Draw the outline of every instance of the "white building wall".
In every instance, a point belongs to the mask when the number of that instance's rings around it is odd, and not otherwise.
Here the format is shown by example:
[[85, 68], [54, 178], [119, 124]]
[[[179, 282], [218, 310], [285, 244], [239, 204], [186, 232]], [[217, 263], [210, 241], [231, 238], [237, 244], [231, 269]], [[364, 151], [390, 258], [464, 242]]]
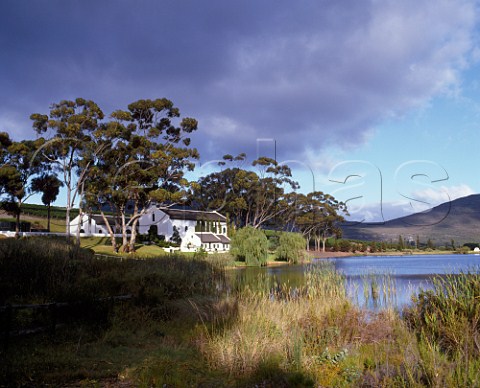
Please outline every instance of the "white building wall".
[[164, 235], [167, 241], [173, 232], [173, 227], [172, 222], [168, 216], [164, 212], [160, 210], [156, 207], [152, 206], [145, 214], [140, 217], [138, 222], [139, 228], [139, 234], [148, 234], [149, 229], [152, 225], [156, 225], [158, 230], [158, 235]]
[[70, 233], [73, 234], [77, 233], [78, 228], [79, 229], [84, 231], [82, 232], [87, 235], [97, 233], [97, 229], [95, 220], [91, 218], [88, 214], [83, 214], [81, 219], [80, 220], [80, 216], [75, 217], [70, 223]]
[[[197, 220], [177, 219], [171, 220], [169, 216], [161, 210], [155, 206], [151, 206], [149, 210], [145, 214], [140, 217], [138, 225], [139, 234], [147, 234], [152, 224], [157, 226], [158, 235], [164, 235], [166, 241], [170, 241], [173, 234], [174, 226], [176, 227], [182, 240], [180, 250], [194, 252], [202, 247], [209, 252], [229, 251], [229, 244], [225, 244], [220, 242], [216, 243], [202, 243], [200, 239], [196, 234], [196, 230]], [[217, 231], [213, 234], [227, 236], [227, 223], [224, 221], [217, 221]], [[213, 231], [204, 231], [204, 233], [213, 233]]]
[[191, 231], [189, 230], [182, 239], [180, 250], [186, 252], [194, 252], [201, 248], [202, 244], [200, 239], [194, 232], [194, 230]]
[[175, 226], [179, 232], [180, 237], [183, 239], [192, 232], [194, 233], [195, 231], [196, 221], [194, 220], [180, 220], [176, 219], [178, 220], [173, 220], [172, 225], [172, 235], [173, 233], [173, 226]]
[[158, 235], [164, 235], [167, 242], [173, 236], [173, 227], [175, 226], [178, 230], [182, 241], [188, 233], [195, 230], [196, 221], [192, 220], [186, 220], [176, 219], [172, 221], [169, 216], [155, 206], [152, 206], [147, 213], [140, 217], [139, 222], [139, 234], [147, 234], [152, 224], [153, 225], [157, 225]]

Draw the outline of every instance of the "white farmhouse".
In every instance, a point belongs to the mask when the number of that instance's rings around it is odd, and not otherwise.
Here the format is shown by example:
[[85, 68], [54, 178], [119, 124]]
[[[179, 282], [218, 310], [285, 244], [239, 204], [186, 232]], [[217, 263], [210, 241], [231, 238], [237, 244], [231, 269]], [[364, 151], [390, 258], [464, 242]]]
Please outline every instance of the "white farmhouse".
[[[102, 216], [100, 215], [83, 214], [81, 218], [78, 216], [73, 219], [70, 223], [70, 233], [76, 234], [79, 228], [82, 236], [105, 236], [109, 235], [108, 228]], [[121, 233], [120, 229], [118, 225], [116, 225], [115, 217], [111, 216], [106, 216], [107, 219], [112, 229], [116, 234]], [[129, 234], [130, 230], [127, 231]]]
[[186, 252], [193, 252], [202, 248], [208, 252], [222, 252], [230, 250], [230, 240], [227, 235], [227, 221], [226, 217], [215, 211], [203, 211], [169, 208], [154, 204], [139, 218], [138, 227], [138, 233], [142, 234], [155, 233], [159, 236], [164, 236], [166, 241], [173, 241], [177, 238], [181, 239], [180, 250]]

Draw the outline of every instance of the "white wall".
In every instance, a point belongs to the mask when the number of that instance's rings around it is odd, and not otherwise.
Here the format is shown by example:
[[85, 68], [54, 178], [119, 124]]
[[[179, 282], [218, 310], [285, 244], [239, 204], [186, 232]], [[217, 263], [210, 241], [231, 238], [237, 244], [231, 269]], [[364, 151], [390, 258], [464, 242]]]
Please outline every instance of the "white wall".
[[97, 233], [96, 223], [95, 220], [90, 218], [88, 214], [84, 214], [83, 213], [81, 221], [79, 216], [75, 217], [70, 223], [70, 233], [74, 235], [77, 231], [79, 229], [84, 231], [84, 233], [89, 235], [92, 234]]

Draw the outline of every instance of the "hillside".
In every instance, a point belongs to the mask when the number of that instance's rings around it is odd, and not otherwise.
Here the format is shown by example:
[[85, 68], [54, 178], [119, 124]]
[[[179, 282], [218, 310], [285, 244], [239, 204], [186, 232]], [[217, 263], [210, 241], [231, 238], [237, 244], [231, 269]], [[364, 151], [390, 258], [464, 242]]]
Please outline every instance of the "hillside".
[[[22, 205], [21, 221], [29, 222], [32, 224], [32, 228], [37, 229], [47, 229], [47, 208], [45, 205], [31, 204], [26, 203]], [[64, 207], [51, 206], [51, 232], [64, 233], [66, 228], [65, 225], [65, 221], [66, 211]], [[0, 210], [0, 220], [15, 222], [15, 218], [3, 211]], [[71, 209], [71, 216], [72, 219], [78, 215], [78, 209]]]
[[453, 239], [457, 245], [467, 242], [480, 242], [480, 195], [476, 194], [466, 197], [460, 198], [450, 202], [439, 205], [424, 213], [419, 213], [380, 223], [347, 223], [342, 226], [344, 238], [364, 240], [387, 241], [397, 241], [399, 236], [415, 241], [418, 235], [422, 243], [430, 239], [437, 245], [444, 245]]

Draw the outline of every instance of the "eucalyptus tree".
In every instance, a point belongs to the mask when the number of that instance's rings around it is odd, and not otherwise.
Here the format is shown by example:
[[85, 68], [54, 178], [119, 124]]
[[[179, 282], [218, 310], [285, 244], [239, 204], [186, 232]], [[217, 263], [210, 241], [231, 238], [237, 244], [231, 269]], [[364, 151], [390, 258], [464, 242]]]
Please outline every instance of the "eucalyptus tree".
[[286, 165], [281, 165], [271, 158], [262, 157], [254, 160], [249, 170], [238, 167], [229, 168], [208, 175], [199, 179], [193, 187], [191, 194], [192, 202], [197, 202], [202, 208], [215, 209], [228, 214], [237, 228], [248, 226], [259, 228], [269, 224], [276, 224], [284, 222], [284, 216], [288, 213], [291, 203], [291, 191], [298, 189], [298, 184], [292, 180], [290, 168]]
[[[136, 233], [139, 219], [148, 209], [151, 202], [177, 202], [182, 199], [187, 182], [184, 178], [185, 171], [194, 169], [194, 160], [199, 158], [197, 150], [190, 147], [190, 138], [187, 136], [197, 129], [198, 123], [194, 118], [180, 118], [180, 111], [169, 99], [163, 98], [152, 100], [139, 100], [128, 105], [128, 110], [116, 110], [110, 116], [110, 120], [102, 125], [94, 134], [95, 141], [106, 150], [97, 156], [94, 168], [90, 172], [87, 191], [90, 203], [108, 204], [113, 212], [119, 215], [122, 232], [122, 246], [124, 251], [135, 251]], [[129, 204], [132, 208], [132, 214], [127, 218]], [[127, 229], [132, 230], [129, 239]], [[110, 227], [109, 231], [113, 237], [113, 231]]]
[[33, 122], [33, 128], [39, 134], [49, 133], [47, 141], [37, 151], [35, 157], [46, 161], [59, 176], [66, 189], [66, 229], [67, 239], [70, 235], [70, 212], [76, 202], [83, 193], [84, 183], [94, 159], [92, 155], [102, 150], [92, 150], [92, 132], [98, 129], [100, 121], [104, 118], [104, 113], [94, 101], [78, 98], [73, 101], [65, 100], [52, 104], [48, 115], [44, 114], [34, 113], [30, 117]]
[[283, 217], [289, 209], [287, 197], [290, 190], [295, 190], [299, 188], [299, 184], [292, 179], [291, 169], [286, 164], [279, 164], [273, 159], [265, 157], [260, 157], [251, 164], [259, 169], [259, 177], [257, 185], [254, 186], [249, 194], [249, 210], [247, 214], [247, 223], [251, 225], [256, 229], [268, 223], [278, 223], [283, 221]]
[[297, 198], [297, 215], [295, 219], [295, 223], [297, 227], [302, 233], [306, 237], [308, 250], [308, 242], [313, 238], [315, 242], [315, 248], [320, 249], [320, 241], [322, 244], [322, 250], [325, 251], [326, 240], [332, 236], [340, 237], [342, 232], [340, 226], [344, 219], [343, 215], [348, 215], [346, 204], [335, 199], [332, 195], [326, 194], [320, 191], [316, 191], [305, 195], [299, 194]]

